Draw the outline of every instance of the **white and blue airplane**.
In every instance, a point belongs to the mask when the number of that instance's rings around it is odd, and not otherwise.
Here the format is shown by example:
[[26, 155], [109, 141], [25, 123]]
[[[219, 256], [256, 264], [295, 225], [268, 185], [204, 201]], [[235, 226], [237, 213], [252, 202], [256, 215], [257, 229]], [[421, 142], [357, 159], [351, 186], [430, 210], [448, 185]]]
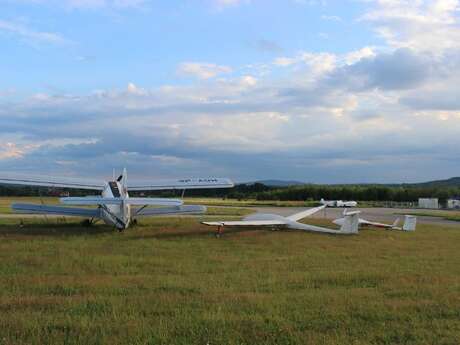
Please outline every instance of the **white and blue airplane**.
[[[118, 178], [111, 181], [98, 181], [78, 180], [71, 178], [22, 177], [14, 176], [0, 176], [0, 185], [7, 185], [62, 188], [99, 191], [101, 196], [71, 197], [60, 198], [60, 202], [65, 205], [96, 206], [98, 208], [82, 208], [48, 205], [17, 203], [11, 205], [13, 211], [21, 213], [34, 214], [73, 216], [90, 219], [90, 223], [94, 220], [101, 219], [107, 224], [115, 227], [121, 231], [128, 228], [133, 219], [140, 217], [160, 215], [179, 214], [200, 214], [206, 212], [206, 207], [199, 205], [183, 205], [183, 200], [179, 199], [151, 198], [130, 198], [128, 192], [135, 191], [179, 190], [183, 191], [191, 189], [228, 188], [235, 186], [231, 180], [224, 178], [196, 178], [158, 181], [154, 183], [128, 183], [126, 168]], [[148, 206], [156, 206], [151, 208]]]

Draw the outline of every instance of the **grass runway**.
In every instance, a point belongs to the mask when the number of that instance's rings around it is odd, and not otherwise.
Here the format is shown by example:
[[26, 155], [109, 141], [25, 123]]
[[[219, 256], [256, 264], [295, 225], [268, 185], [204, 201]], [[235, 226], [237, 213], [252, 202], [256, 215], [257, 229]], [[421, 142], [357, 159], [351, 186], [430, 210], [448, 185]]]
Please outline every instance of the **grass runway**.
[[[121, 234], [104, 225], [87, 228], [80, 226], [77, 220], [50, 219], [47, 224], [42, 218], [25, 220], [25, 226], [20, 229], [18, 219], [0, 219], [0, 344], [357, 344], [458, 344], [460, 337], [460, 231], [457, 227], [420, 225], [415, 233], [408, 233], [377, 230], [361, 230], [360, 235], [347, 237], [299, 232], [261, 231], [228, 231], [221, 239], [215, 239], [212, 228], [201, 225], [197, 219], [184, 217], [141, 220], [139, 225]], [[315, 224], [330, 224], [318, 219]]]

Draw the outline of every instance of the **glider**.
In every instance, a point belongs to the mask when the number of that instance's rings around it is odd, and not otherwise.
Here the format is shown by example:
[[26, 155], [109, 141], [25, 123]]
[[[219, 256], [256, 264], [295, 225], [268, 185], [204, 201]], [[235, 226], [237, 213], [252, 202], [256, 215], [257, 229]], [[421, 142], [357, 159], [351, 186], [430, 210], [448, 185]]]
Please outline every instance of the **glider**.
[[[200, 214], [206, 212], [206, 207], [199, 205], [183, 205], [183, 201], [179, 199], [149, 198], [129, 198], [129, 191], [185, 190], [190, 189], [225, 188], [230, 188], [235, 185], [227, 178], [200, 178], [169, 180], [143, 183], [144, 182], [128, 182], [126, 168], [117, 180], [107, 181], [97, 181], [79, 180], [67, 178], [0, 176], [0, 185], [7, 185], [64, 188], [100, 191], [100, 196], [74, 197], [60, 198], [62, 205], [97, 206], [97, 208], [83, 208], [34, 204], [15, 203], [11, 205], [12, 209], [17, 212], [32, 214], [47, 214], [69, 216], [78, 216], [93, 219], [102, 219], [106, 224], [114, 226], [121, 231], [128, 228], [133, 219], [139, 217], [176, 214]], [[153, 209], [148, 206], [155, 206]]]
[[[370, 221], [360, 218], [359, 219], [359, 226], [370, 226], [388, 229], [392, 230], [411, 231], [415, 231], [416, 227], [416, 222], [417, 220], [415, 216], [405, 215], [403, 227], [399, 227], [400, 218], [397, 218], [393, 224], [388, 224]], [[345, 216], [334, 220], [333, 223], [340, 226], [346, 221], [347, 213], [346, 209], [343, 214]]]
[[274, 214], [254, 214], [246, 217], [240, 221], [227, 221], [201, 222], [204, 224], [210, 226], [218, 226], [217, 235], [221, 234], [225, 226], [232, 227], [260, 227], [281, 228], [292, 229], [315, 232], [333, 234], [358, 234], [358, 217], [359, 211], [351, 212], [346, 215], [340, 229], [336, 230], [312, 225], [300, 223], [299, 220], [310, 216], [324, 209], [327, 206], [323, 205], [318, 207], [310, 209], [285, 217]]

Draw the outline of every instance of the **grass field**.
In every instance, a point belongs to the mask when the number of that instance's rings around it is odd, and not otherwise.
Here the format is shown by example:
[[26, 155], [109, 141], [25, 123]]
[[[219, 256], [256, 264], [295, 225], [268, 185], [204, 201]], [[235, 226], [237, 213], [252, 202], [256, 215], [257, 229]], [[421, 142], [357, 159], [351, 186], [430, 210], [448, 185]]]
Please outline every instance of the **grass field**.
[[[119, 233], [104, 225], [84, 229], [76, 220], [54, 219], [47, 223], [42, 219], [25, 219], [25, 227], [19, 228], [17, 219], [0, 219], [0, 344], [356, 344], [460, 344], [460, 229], [453, 227], [434, 227], [419, 225], [415, 233], [364, 230], [357, 236], [343, 237], [299, 232], [257, 231], [228, 232], [220, 239], [214, 238], [213, 229], [201, 225], [196, 218], [143, 219], [138, 226]], [[237, 215], [228, 212], [229, 219]], [[315, 224], [329, 224], [320, 220]]]

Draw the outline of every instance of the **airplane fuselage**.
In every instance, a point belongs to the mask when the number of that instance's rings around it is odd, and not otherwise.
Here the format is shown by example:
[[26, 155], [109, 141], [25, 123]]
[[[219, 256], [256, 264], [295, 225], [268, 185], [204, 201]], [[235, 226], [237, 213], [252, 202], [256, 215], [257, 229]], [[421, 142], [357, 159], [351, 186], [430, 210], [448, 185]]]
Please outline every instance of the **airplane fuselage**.
[[107, 198], [121, 198], [122, 200], [121, 204], [117, 205], [101, 205], [100, 208], [101, 213], [101, 217], [104, 222], [109, 225], [114, 226], [120, 230], [126, 229], [129, 225], [131, 220], [131, 208], [129, 204], [125, 202], [129, 197], [127, 190], [123, 187], [121, 183], [117, 181], [109, 181], [106, 185], [102, 192], [102, 197]]

